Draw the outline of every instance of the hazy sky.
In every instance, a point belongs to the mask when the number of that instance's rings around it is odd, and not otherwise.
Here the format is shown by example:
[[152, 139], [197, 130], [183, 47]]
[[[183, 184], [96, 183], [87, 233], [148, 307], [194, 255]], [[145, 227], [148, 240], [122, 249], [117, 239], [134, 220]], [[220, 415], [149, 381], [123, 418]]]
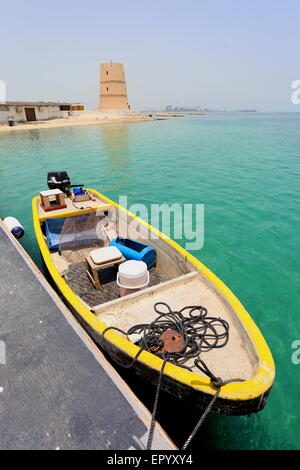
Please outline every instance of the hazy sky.
[[96, 107], [98, 99], [99, 63], [111, 60], [124, 63], [130, 104], [134, 109], [163, 108], [168, 104], [187, 105], [199, 104], [205, 107], [234, 109], [241, 108], [256, 108], [260, 110], [283, 110], [300, 111], [300, 107], [291, 103], [291, 82], [300, 78], [300, 2], [295, 0], [180, 0], [105, 0], [37, 0], [1, 1], [1, 21], [0, 34], [1, 46], [0, 79], [6, 82], [8, 100], [52, 100], [79, 101], [91, 107]]

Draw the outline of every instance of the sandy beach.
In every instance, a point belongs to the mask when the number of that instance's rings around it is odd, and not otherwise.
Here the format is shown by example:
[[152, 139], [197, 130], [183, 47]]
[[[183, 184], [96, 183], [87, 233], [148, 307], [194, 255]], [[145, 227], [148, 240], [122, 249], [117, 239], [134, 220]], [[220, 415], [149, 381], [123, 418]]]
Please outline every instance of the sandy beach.
[[127, 113], [110, 113], [99, 111], [79, 111], [73, 114], [69, 117], [30, 122], [18, 123], [11, 127], [7, 125], [0, 126], [0, 132], [12, 132], [37, 129], [48, 129], [64, 127], [69, 127], [91, 125], [122, 122], [138, 122], [155, 120], [155, 118], [150, 117], [138, 111], [134, 112], [134, 111]]

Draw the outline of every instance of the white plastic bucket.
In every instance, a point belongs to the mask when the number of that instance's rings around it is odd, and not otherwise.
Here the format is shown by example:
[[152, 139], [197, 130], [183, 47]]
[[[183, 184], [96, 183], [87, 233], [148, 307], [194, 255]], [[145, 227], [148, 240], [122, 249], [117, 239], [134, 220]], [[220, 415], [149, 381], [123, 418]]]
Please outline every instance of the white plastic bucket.
[[146, 263], [142, 261], [129, 260], [119, 265], [117, 277], [117, 283], [120, 288], [120, 295], [123, 296], [139, 291], [148, 287], [149, 281], [149, 274]]

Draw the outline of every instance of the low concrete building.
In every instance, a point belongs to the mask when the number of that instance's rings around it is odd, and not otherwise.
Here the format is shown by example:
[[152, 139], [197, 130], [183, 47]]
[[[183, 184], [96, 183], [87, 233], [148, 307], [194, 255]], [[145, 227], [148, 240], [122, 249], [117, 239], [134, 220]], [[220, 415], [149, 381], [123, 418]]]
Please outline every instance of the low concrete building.
[[12, 101], [4, 103], [0, 103], [0, 124], [6, 124], [10, 121], [21, 122], [46, 120], [67, 117], [69, 112], [76, 111], [80, 111], [84, 110], [84, 106], [78, 103], [43, 102], [17, 102]]

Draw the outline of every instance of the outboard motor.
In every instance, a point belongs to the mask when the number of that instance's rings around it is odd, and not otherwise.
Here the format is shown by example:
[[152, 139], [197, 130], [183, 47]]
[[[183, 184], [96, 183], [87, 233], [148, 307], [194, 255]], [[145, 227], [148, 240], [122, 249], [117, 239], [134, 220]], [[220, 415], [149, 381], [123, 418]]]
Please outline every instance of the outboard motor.
[[59, 172], [49, 172], [47, 176], [47, 181], [49, 189], [59, 189], [66, 194], [67, 197], [70, 197], [71, 193], [71, 188], [76, 187], [80, 188], [84, 186], [83, 184], [77, 185], [71, 185], [71, 181], [69, 176], [67, 172], [63, 171]]
[[59, 189], [63, 192], [68, 195], [70, 194], [71, 182], [71, 181], [66, 171], [62, 171], [60, 172], [49, 172], [47, 176], [47, 181], [49, 189]]

